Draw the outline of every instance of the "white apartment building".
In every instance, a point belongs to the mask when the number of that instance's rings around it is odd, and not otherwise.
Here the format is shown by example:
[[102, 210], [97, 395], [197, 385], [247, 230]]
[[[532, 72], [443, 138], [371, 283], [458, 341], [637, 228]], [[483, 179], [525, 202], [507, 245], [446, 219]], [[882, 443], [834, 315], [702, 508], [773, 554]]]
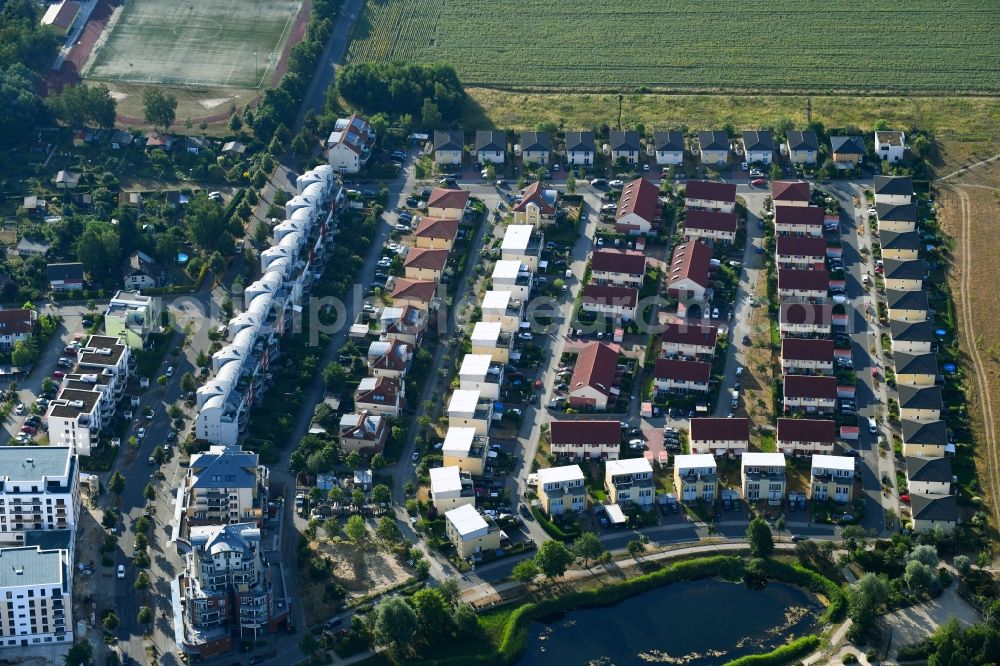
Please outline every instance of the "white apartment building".
[[107, 336], [120, 338], [132, 349], [142, 349], [150, 334], [159, 330], [161, 322], [161, 307], [159, 298], [144, 296], [137, 291], [122, 291], [117, 292], [110, 301], [104, 313], [104, 331]]
[[72, 642], [74, 637], [72, 594], [72, 580], [73, 564], [70, 552], [65, 549], [43, 549], [38, 546], [0, 548], [0, 598], [7, 603], [0, 603], [0, 647], [27, 646], [49, 643]]
[[72, 545], [75, 537], [80, 508], [79, 474], [78, 457], [68, 446], [30, 446], [26, 447], [0, 447], [0, 543], [24, 544], [26, 532], [32, 530], [69, 530]]
[[493, 361], [489, 354], [465, 354], [459, 372], [460, 384], [459, 388], [463, 390], [479, 390], [482, 397], [494, 400], [500, 400], [500, 388], [503, 382], [504, 365]]
[[467, 504], [475, 506], [475, 496], [471, 474], [463, 472], [459, 466], [452, 466], [431, 468], [429, 472], [430, 476], [430, 492], [432, 503], [440, 514], [453, 509]]
[[208, 452], [192, 456], [179, 496], [182, 514], [188, 525], [205, 525], [247, 523], [253, 522], [259, 524], [263, 519], [266, 508], [269, 479], [269, 469], [260, 464], [258, 455], [235, 446], [213, 445]]

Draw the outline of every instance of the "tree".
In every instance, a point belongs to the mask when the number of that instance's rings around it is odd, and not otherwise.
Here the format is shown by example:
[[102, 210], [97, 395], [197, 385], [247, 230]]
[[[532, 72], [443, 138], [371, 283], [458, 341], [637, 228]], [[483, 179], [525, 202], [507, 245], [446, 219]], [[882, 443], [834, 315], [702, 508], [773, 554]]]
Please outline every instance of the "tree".
[[387, 543], [395, 543], [399, 541], [401, 537], [399, 529], [394, 519], [389, 516], [383, 516], [377, 524], [376, 531], [378, 538]]
[[937, 590], [938, 582], [934, 569], [930, 566], [918, 560], [913, 559], [907, 563], [904, 574], [904, 581], [911, 592], [918, 596], [932, 593]]
[[416, 613], [406, 601], [399, 597], [394, 597], [381, 602], [374, 610], [374, 619], [373, 626], [375, 640], [381, 645], [388, 647], [398, 653], [408, 648], [415, 636], [419, 625]]
[[358, 544], [362, 544], [367, 538], [367, 527], [363, 518], [358, 515], [353, 515], [348, 520], [345, 526], [345, 532], [349, 539]]
[[220, 202], [208, 199], [206, 193], [199, 193], [192, 197], [186, 208], [185, 215], [185, 223], [192, 241], [201, 248], [207, 251], [213, 251], [222, 246], [223, 239], [226, 234], [226, 225], [223, 208]]
[[857, 581], [848, 587], [847, 593], [848, 605], [848, 617], [853, 621], [850, 633], [851, 640], [855, 640], [865, 637], [874, 625], [876, 614], [888, 597], [888, 586], [883, 578], [879, 577], [875, 574], [870, 572], [865, 574]]
[[166, 455], [165, 451], [161, 447], [157, 446], [153, 450], [151, 457], [156, 465], [161, 465], [165, 461]]
[[588, 569], [590, 560], [598, 558], [605, 549], [597, 534], [590, 532], [585, 532], [573, 542], [571, 549], [575, 556], [584, 560], [584, 567]]
[[121, 495], [125, 485], [125, 477], [121, 472], [116, 470], [109, 479], [108, 485], [108, 489], [116, 495]]
[[525, 584], [532, 582], [539, 573], [539, 569], [534, 560], [529, 559], [521, 562], [514, 566], [511, 574], [514, 579]]
[[453, 614], [453, 623], [455, 627], [455, 632], [458, 638], [473, 636], [477, 631], [479, 626], [477, 616], [470, 606], [466, 604], [461, 604], [455, 610]]
[[774, 549], [774, 543], [770, 527], [761, 517], [755, 517], [750, 523], [746, 531], [746, 535], [750, 548], [752, 556], [764, 558], [770, 556]]
[[[0, 107], [0, 146], [14, 146], [24, 141], [34, 127], [39, 116], [40, 102], [36, 89], [35, 75], [18, 61], [4, 69], [0, 69], [0, 99], [4, 102]], [[0, 39], [0, 49], [4, 45]]]
[[151, 125], [155, 128], [162, 128], [165, 132], [174, 123], [176, 116], [177, 100], [172, 94], [164, 93], [162, 89], [155, 87], [149, 87], [144, 90], [143, 99], [144, 118], [146, 123]]
[[114, 126], [116, 111], [116, 101], [111, 95], [110, 90], [104, 85], [90, 86], [80, 85], [67, 86], [58, 94], [49, 96], [46, 100], [46, 104], [55, 116], [65, 124], [75, 127], [83, 126], [88, 122], [95, 124], [103, 129], [109, 129]]
[[782, 515], [776, 519], [775, 527], [779, 535], [784, 530], [786, 526], [786, 522], [785, 517]]
[[374, 470], [378, 470], [386, 466], [388, 462], [382, 453], [375, 453], [370, 461], [370, 467]]
[[337, 361], [333, 361], [323, 370], [323, 381], [327, 388], [332, 391], [339, 391], [343, 389], [349, 377], [349, 373], [347, 369]]
[[156, 492], [155, 487], [151, 483], [147, 483], [144, 488], [143, 495], [146, 500], [151, 501], [155, 500], [156, 496]]
[[335, 504], [339, 504], [343, 502], [344, 496], [344, 490], [339, 486], [333, 486], [328, 492], [328, 497], [329, 501]]
[[857, 525], [849, 525], [844, 527], [841, 534], [842, 538], [847, 545], [849, 550], [854, 550], [860, 545], [863, 549], [867, 536], [863, 528]]
[[906, 558], [908, 562], [912, 561], [916, 561], [926, 565], [933, 570], [938, 564], [938, 557], [937, 550], [934, 546], [927, 544], [922, 544], [914, 547]]
[[233, 132], [238, 133], [243, 127], [243, 123], [241, 119], [238, 114], [234, 111], [230, 118], [229, 123], [229, 129]]
[[434, 128], [441, 125], [443, 118], [441, 113], [438, 107], [431, 98], [424, 98], [421, 110], [421, 117], [423, 125], [428, 128]]
[[139, 610], [137, 617], [137, 621], [141, 624], [148, 624], [152, 622], [153, 618], [153, 614], [151, 609], [147, 606], [142, 606]]
[[149, 585], [149, 580], [148, 575], [144, 572], [140, 572], [136, 578], [134, 583], [134, 587], [137, 591], [141, 591], [147, 589]]
[[88, 666], [92, 663], [93, 655], [93, 649], [88, 640], [84, 639], [73, 644], [64, 657], [64, 666]]
[[103, 527], [110, 530], [110, 529], [114, 528], [118, 521], [118, 512], [112, 508], [108, 508], [103, 511], [101, 523]]
[[782, 170], [780, 166], [776, 163], [772, 165], [770, 171], [770, 178], [772, 182], [782, 179], [784, 175]]
[[437, 588], [450, 607], [454, 608], [458, 606], [461, 598], [461, 586], [455, 578], [446, 578]]
[[355, 488], [352, 492], [351, 499], [352, 505], [359, 508], [364, 505], [364, 495], [363, 491], [359, 488]]
[[970, 558], [964, 555], [959, 555], [954, 558], [954, 566], [961, 576], [967, 577], [971, 571], [972, 564]]
[[645, 545], [640, 539], [635, 539], [630, 541], [629, 541], [626, 547], [628, 554], [634, 559], [638, 559], [645, 551]]
[[535, 563], [538, 569], [545, 577], [551, 579], [563, 576], [574, 559], [573, 555], [561, 541], [550, 540], [542, 544], [534, 558]]
[[120, 624], [120, 620], [114, 612], [109, 612], [104, 618], [103, 622], [102, 622], [104, 630], [109, 634], [113, 634]]
[[77, 242], [76, 249], [78, 259], [84, 266], [85, 271], [95, 278], [102, 279], [110, 275], [110, 270], [116, 270], [120, 262], [121, 246], [120, 236], [116, 228], [108, 222], [98, 221], [91, 221], [86, 225]]
[[372, 488], [371, 495], [371, 502], [378, 506], [387, 506], [391, 500], [391, 492], [388, 486], [384, 484], [377, 484]]
[[39, 352], [34, 338], [30, 337], [26, 339], [17, 341], [14, 346], [11, 353], [11, 363], [15, 366], [22, 368], [30, 367], [38, 358]]
[[191, 372], [185, 372], [182, 376], [180, 382], [181, 389], [186, 393], [188, 393], [196, 390], [197, 384], [195, 377]]
[[436, 644], [451, 636], [453, 629], [451, 608], [438, 589], [425, 588], [415, 593], [412, 597], [412, 602], [416, 615], [421, 636], [425, 640], [431, 644]]
[[363, 464], [363, 459], [358, 451], [353, 451], [349, 453], [345, 461], [349, 468], [353, 471], [359, 470]]
[[565, 184], [567, 194], [574, 194], [576, 187], [575, 176], [571, 167], [568, 172]]
[[795, 554], [801, 564], [806, 565], [815, 559], [819, 554], [819, 546], [814, 540], [806, 539], [796, 543], [795, 548]]

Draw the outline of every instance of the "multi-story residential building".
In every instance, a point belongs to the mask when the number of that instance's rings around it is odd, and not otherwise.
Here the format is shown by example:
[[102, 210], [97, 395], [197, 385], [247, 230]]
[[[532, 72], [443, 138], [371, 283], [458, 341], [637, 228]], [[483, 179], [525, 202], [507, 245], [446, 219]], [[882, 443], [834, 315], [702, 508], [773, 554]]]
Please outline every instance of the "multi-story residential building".
[[463, 358], [459, 372], [459, 388], [463, 390], [479, 390], [482, 397], [494, 400], [500, 400], [500, 389], [503, 384], [504, 374], [504, 364], [495, 362], [489, 354], [466, 354]]
[[595, 154], [595, 134], [591, 131], [569, 131], [565, 133], [565, 145], [567, 162], [571, 165], [588, 167], [594, 164]]
[[935, 385], [927, 386], [914, 386], [906, 384], [900, 384], [897, 379], [897, 391], [899, 402], [900, 418], [915, 421], [928, 421], [941, 419], [943, 408], [943, 400], [941, 388]]
[[615, 400], [619, 393], [615, 385], [619, 348], [600, 342], [592, 342], [586, 344], [580, 349], [569, 385], [568, 402], [576, 409], [603, 411], [608, 409], [609, 400]]
[[559, 457], [588, 460], [616, 460], [619, 456], [622, 443], [622, 432], [618, 421], [608, 420], [552, 420], [550, 427], [549, 436], [552, 453]]
[[510, 225], [506, 227], [501, 245], [501, 259], [507, 261], [518, 261], [532, 271], [537, 271], [541, 251], [544, 245], [544, 235], [531, 225]]
[[690, 324], [686, 322], [671, 322], [666, 325], [660, 338], [661, 348], [661, 356], [666, 358], [681, 357], [705, 360], [710, 359], [714, 356], [718, 335], [718, 328], [710, 325]]
[[334, 129], [327, 140], [328, 162], [335, 170], [341, 173], [358, 173], [367, 162], [371, 155], [372, 147], [376, 139], [376, 131], [360, 116], [354, 115], [349, 118], [341, 118], [336, 121]]
[[780, 453], [745, 452], [741, 458], [741, 476], [743, 497], [747, 502], [766, 500], [770, 504], [778, 504], [784, 499], [786, 488], [785, 455]]
[[779, 268], [777, 282], [779, 298], [784, 302], [803, 301], [801, 302], [821, 303], [825, 301], [829, 293], [830, 282], [828, 273], [825, 267], [820, 269], [805, 269]]
[[447, 411], [449, 427], [449, 432], [456, 428], [473, 428], [477, 435], [487, 436], [493, 416], [494, 401], [482, 397], [480, 390], [468, 390], [458, 389], [453, 392]]
[[553, 189], [547, 189], [542, 181], [535, 181], [524, 188], [521, 193], [521, 199], [512, 207], [513, 221], [516, 225], [529, 225], [540, 227], [550, 224], [556, 219], [558, 196], [558, 191]]
[[355, 409], [360, 410], [365, 410], [386, 416], [398, 417], [403, 407], [405, 396], [405, 383], [398, 379], [381, 376], [374, 377], [366, 377], [361, 380], [354, 394]]
[[795, 302], [781, 302], [779, 310], [779, 332], [782, 337], [788, 336], [803, 337], [829, 336], [832, 331], [832, 306], [828, 304], [815, 304]]
[[902, 448], [904, 457], [922, 457], [933, 458], [945, 456], [948, 443], [947, 427], [943, 420], [927, 421], [914, 421], [907, 419], [901, 419]]
[[178, 647], [186, 654], [203, 658], [208, 658], [233, 649], [233, 636], [243, 640], [252, 640], [277, 631], [288, 615], [288, 605], [279, 564], [266, 562], [262, 556], [259, 527], [252, 523], [192, 527], [189, 539], [191, 549], [184, 554], [184, 569], [175, 583], [176, 599], [181, 605], [174, 610], [182, 626], [176, 626]]
[[811, 202], [811, 185], [809, 181], [803, 181], [774, 181], [771, 183], [772, 201], [775, 206], [784, 206], [803, 207], [810, 206]]
[[37, 318], [36, 310], [29, 309], [5, 309], [0, 311], [0, 350], [10, 351], [16, 343], [27, 340], [32, 336]]
[[734, 213], [725, 213], [720, 211], [696, 209], [692, 208], [687, 211], [684, 218], [683, 235], [686, 240], [699, 240], [724, 244], [731, 244], [735, 239], [738, 226], [738, 216]]
[[504, 164], [507, 150], [507, 134], [501, 131], [483, 130], [477, 130], [476, 134], [474, 147], [479, 164], [484, 165], [488, 163], [497, 164]]
[[828, 375], [833, 373], [835, 352], [833, 341], [828, 339], [815, 339], [793, 338], [782, 338], [780, 361], [783, 374], [819, 374]]
[[422, 217], [413, 233], [414, 244], [416, 248], [423, 249], [445, 250], [450, 251], [458, 234], [459, 220], [447, 218]]
[[258, 454], [243, 450], [236, 446], [213, 445], [208, 452], [193, 455], [184, 478], [179, 496], [182, 514], [189, 526], [246, 523], [262, 524], [267, 506], [269, 482], [269, 469], [259, 462]]
[[718, 485], [717, 464], [714, 456], [710, 454], [677, 455], [674, 460], [674, 470], [673, 485], [676, 496], [682, 502], [704, 501], [710, 503], [714, 503], [718, 496]]
[[66, 643], [74, 641], [73, 606], [72, 599], [73, 551], [62, 548], [44, 549], [36, 545], [30, 546], [0, 548], [0, 595], [6, 602], [0, 605], [0, 647], [27, 646], [56, 643]]
[[450, 510], [445, 513], [445, 532], [461, 557], [476, 559], [484, 551], [498, 550], [501, 545], [502, 533], [493, 520], [483, 516], [472, 504], [466, 504]]
[[775, 260], [777, 265], [782, 268], [807, 269], [821, 269], [825, 272], [825, 261], [827, 253], [827, 243], [823, 237], [779, 235], [776, 240]]
[[0, 543], [24, 545], [26, 532], [34, 531], [68, 530], [71, 540], [70, 550], [72, 554], [80, 510], [79, 467], [78, 457], [70, 447], [53, 446], [0, 447]]
[[690, 423], [690, 449], [692, 454], [707, 454], [740, 456], [749, 450], [750, 422], [746, 417], [723, 418], [706, 417], [704, 418], [691, 418]]
[[683, 134], [680, 131], [673, 130], [669, 131], [656, 131], [654, 134], [654, 147], [656, 164], [664, 166], [675, 166], [683, 164], [685, 149], [685, 143]]
[[727, 132], [718, 130], [714, 131], [698, 131], [698, 146], [702, 164], [709, 165], [723, 165], [728, 162], [730, 150], [730, 141]]
[[429, 470], [430, 478], [430, 494], [432, 503], [439, 513], [443, 513], [455, 508], [466, 505], [475, 505], [475, 495], [472, 477], [468, 472], [463, 472], [458, 465], [435, 467]]
[[617, 232], [629, 235], [638, 235], [649, 234], [657, 226], [662, 214], [658, 188], [648, 179], [640, 177], [625, 184], [619, 200], [615, 221], [615, 228]]
[[596, 249], [591, 254], [591, 279], [590, 284], [623, 287], [641, 288], [646, 270], [646, 260], [643, 253], [635, 250], [619, 249]]
[[711, 377], [711, 364], [702, 361], [661, 358], [655, 361], [653, 377], [654, 385], [658, 393], [688, 393], [692, 392], [705, 393], [709, 392], [709, 384]]
[[501, 330], [512, 334], [518, 332], [524, 312], [524, 301], [513, 296], [512, 292], [505, 290], [490, 290], [485, 293], [481, 306], [482, 322], [497, 322], [501, 324]]
[[771, 130], [744, 130], [742, 136], [742, 142], [744, 154], [744, 161], [751, 164], [758, 164], [769, 165], [773, 162], [774, 144]]
[[499, 260], [495, 262], [491, 277], [494, 289], [509, 291], [516, 300], [524, 301], [529, 297], [533, 283], [533, 273], [519, 261], [511, 261]]
[[506, 364], [510, 359], [510, 352], [513, 345], [514, 336], [509, 332], [504, 331], [501, 322], [495, 321], [481, 321], [476, 323], [470, 336], [470, 350], [472, 354], [489, 355], [493, 362]]
[[776, 235], [808, 236], [820, 238], [823, 236], [824, 215], [824, 209], [816, 206], [775, 205], [774, 209], [775, 213], [774, 220]]
[[901, 131], [877, 131], [875, 134], [875, 150], [878, 158], [883, 159], [891, 163], [896, 163], [900, 161], [904, 158], [906, 149], [905, 140], [905, 133]]
[[852, 501], [856, 459], [849, 456], [817, 455], [812, 455], [809, 499], [816, 501], [824, 501], [829, 500], [842, 504]]
[[532, 165], [545, 166], [550, 162], [550, 158], [552, 147], [552, 141], [550, 132], [528, 131], [523, 131], [520, 137], [520, 151], [522, 162], [526, 165]]
[[110, 301], [104, 313], [104, 330], [106, 335], [123, 340], [132, 349], [142, 349], [150, 334], [159, 330], [161, 323], [161, 312], [159, 298], [144, 296], [138, 292], [126, 291], [119, 291]]
[[426, 215], [433, 217], [461, 220], [468, 206], [470, 195], [466, 190], [442, 188], [434, 188], [428, 198]]
[[95, 390], [82, 390], [63, 388], [55, 399], [47, 405], [46, 418], [50, 441], [62, 446], [71, 446], [75, 453], [85, 456], [91, 455], [93, 447], [98, 442], [100, 430], [105, 424], [100, 405], [103, 392]]
[[434, 156], [435, 163], [442, 165], [461, 165], [463, 160], [464, 144], [464, 138], [463, 133], [459, 130], [435, 130], [433, 138]]
[[583, 311], [613, 318], [616, 323], [632, 320], [636, 315], [636, 309], [639, 297], [639, 291], [634, 287], [623, 287], [595, 284], [588, 284], [583, 289], [581, 295], [581, 307]]
[[685, 185], [685, 204], [688, 209], [701, 209], [731, 213], [735, 212], [736, 190], [736, 184], [711, 181], [691, 180]]
[[783, 404], [785, 412], [797, 409], [808, 411], [832, 412], [836, 408], [837, 390], [837, 381], [836, 377], [801, 375], [785, 375], [783, 382]]
[[389, 433], [388, 419], [381, 415], [365, 411], [343, 414], [339, 423], [339, 440], [341, 449], [346, 455], [354, 451], [373, 455], [382, 451]]
[[633, 503], [644, 509], [648, 509], [653, 505], [655, 490], [652, 468], [650, 462], [644, 458], [631, 458], [608, 461], [605, 466], [605, 478], [604, 485], [610, 502], [614, 504], [625, 505]]
[[561, 515], [567, 512], [579, 513], [586, 509], [586, 489], [583, 471], [578, 465], [567, 465], [567, 466], [544, 468], [537, 470], [537, 494], [543, 511], [548, 515]]
[[911, 493], [927, 495], [950, 495], [953, 479], [951, 457], [928, 458], [922, 457], [906, 457], [905, 466], [908, 490]]
[[833, 420], [821, 419], [808, 419], [778, 418], [777, 423], [777, 449], [785, 455], [799, 455], [832, 454], [836, 435], [836, 424]]

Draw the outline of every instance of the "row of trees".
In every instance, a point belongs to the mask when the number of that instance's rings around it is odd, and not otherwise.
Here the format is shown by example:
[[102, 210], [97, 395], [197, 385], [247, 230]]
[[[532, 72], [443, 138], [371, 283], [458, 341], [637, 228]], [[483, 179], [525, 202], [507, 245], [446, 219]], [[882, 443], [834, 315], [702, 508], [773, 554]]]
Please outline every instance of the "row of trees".
[[424, 65], [396, 63], [357, 63], [346, 66], [338, 72], [337, 89], [344, 100], [368, 114], [379, 114], [409, 115], [414, 118], [420, 118], [425, 127], [431, 128], [454, 122], [462, 115], [466, 101], [464, 89], [453, 67], [445, 64]]

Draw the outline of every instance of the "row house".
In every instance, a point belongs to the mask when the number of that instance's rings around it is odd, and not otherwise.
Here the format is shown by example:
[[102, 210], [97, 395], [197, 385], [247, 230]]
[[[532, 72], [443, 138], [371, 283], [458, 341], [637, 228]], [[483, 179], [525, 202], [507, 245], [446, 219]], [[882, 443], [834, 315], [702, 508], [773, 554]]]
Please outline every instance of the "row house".
[[909, 322], [896, 320], [890, 318], [889, 323], [890, 335], [892, 342], [892, 351], [895, 357], [898, 353], [918, 354], [931, 354], [935, 340], [934, 326], [928, 321]]
[[923, 283], [929, 274], [929, 267], [926, 262], [918, 260], [904, 261], [889, 259], [883, 261], [883, 276], [886, 289], [909, 291], [918, 291], [923, 289]]
[[618, 347], [600, 342], [592, 342], [584, 345], [578, 353], [573, 372], [569, 383], [568, 402], [575, 409], [591, 409], [597, 411], [603, 411], [609, 409], [609, 401], [613, 404], [619, 394], [619, 389], [615, 386], [619, 353]]
[[689, 241], [697, 239], [725, 244], [734, 243], [738, 226], [738, 216], [734, 213], [726, 213], [712, 210], [690, 209], [685, 213], [683, 233], [684, 238]]
[[717, 464], [714, 456], [710, 454], [675, 455], [673, 485], [676, 496], [681, 502], [689, 502], [702, 501], [713, 504], [718, 496], [718, 481]]
[[449, 255], [449, 251], [445, 249], [429, 249], [413, 248], [407, 255], [403, 263], [405, 279], [431, 281], [440, 283], [446, 268]]
[[478, 477], [483, 475], [489, 448], [489, 441], [485, 433], [479, 432], [476, 427], [464, 426], [450, 426], [446, 434], [442, 447], [443, 464], [445, 467], [454, 466], [473, 476]]
[[825, 271], [825, 261], [827, 253], [827, 246], [826, 241], [823, 237], [779, 235], [776, 239], [775, 261], [778, 266], [782, 268], [808, 269], [821, 268]]
[[745, 452], [741, 459], [741, 486], [744, 499], [749, 502], [765, 500], [770, 504], [780, 504], [784, 498], [786, 490], [785, 455], [781, 453]]
[[929, 458], [923, 457], [906, 457], [905, 462], [905, 470], [908, 489], [911, 494], [936, 495], [946, 495], [950, 494], [953, 481], [953, 475], [950, 457]]
[[876, 206], [880, 204], [893, 206], [913, 204], [913, 189], [912, 178], [908, 176], [899, 176], [877, 175], [873, 177], [873, 189]]
[[541, 252], [544, 245], [544, 236], [531, 225], [509, 225], [505, 230], [501, 245], [501, 259], [505, 261], [517, 261], [532, 271], [537, 271]]
[[490, 290], [485, 293], [481, 306], [482, 322], [499, 322], [502, 331], [512, 334], [517, 332], [524, 314], [524, 301], [514, 297], [511, 291], [505, 290]]
[[900, 413], [900, 418], [915, 421], [933, 421], [942, 419], [943, 401], [941, 388], [937, 386], [917, 386], [905, 384], [897, 384], [897, 389]]
[[482, 397], [494, 400], [500, 400], [500, 389], [503, 383], [504, 371], [504, 364], [495, 362], [489, 354], [481, 354], [471, 353], [464, 356], [459, 371], [459, 388], [465, 390], [479, 390]]
[[631, 287], [608, 286], [596, 284], [588, 284], [583, 288], [581, 296], [581, 307], [586, 312], [612, 317], [617, 322], [629, 321], [635, 319], [639, 295], [638, 289]]
[[494, 402], [482, 396], [481, 391], [476, 389], [465, 390], [459, 389], [453, 392], [447, 408], [449, 430], [456, 428], [470, 428], [474, 430], [476, 435], [487, 436], [492, 422], [494, 411]]
[[883, 260], [915, 261], [919, 259], [920, 242], [918, 232], [914, 231], [899, 232], [887, 230], [879, 235], [879, 241]]
[[899, 233], [915, 231], [917, 224], [916, 203], [899, 204], [877, 203], [875, 205], [878, 229], [880, 234], [885, 231], [891, 231]]
[[772, 202], [774, 206], [809, 207], [811, 204], [811, 185], [809, 181], [799, 180], [794, 181], [773, 181], [771, 184], [771, 190]]
[[816, 206], [801, 206], [775, 205], [774, 210], [775, 235], [809, 236], [819, 238], [823, 238], [824, 210]]
[[718, 337], [718, 328], [710, 325], [693, 324], [682, 321], [668, 323], [660, 337], [661, 355], [666, 358], [682, 357], [692, 359], [708, 360], [714, 357], [715, 350]]
[[689, 301], [709, 301], [707, 293], [710, 289], [712, 269], [712, 249], [700, 241], [687, 241], [676, 246], [672, 256], [667, 277], [667, 290], [670, 297], [680, 301], [678, 315], [682, 315], [681, 309], [686, 310]]
[[423, 313], [425, 318], [430, 311], [436, 310], [440, 303], [440, 299], [437, 295], [438, 283], [432, 280], [417, 280], [402, 278], [396, 278], [393, 283], [390, 297], [394, 306], [419, 310]]
[[913, 523], [913, 531], [920, 532], [935, 531], [939, 529], [943, 530], [947, 533], [953, 531], [958, 523], [958, 512], [957, 497], [953, 495], [929, 495], [910, 493], [910, 506]]
[[824, 304], [793, 302], [781, 302], [779, 310], [779, 332], [782, 337], [788, 336], [799, 337], [816, 337], [829, 336], [832, 331], [832, 305]]
[[777, 423], [776, 441], [778, 450], [784, 454], [797, 456], [801, 455], [828, 454], [832, 453], [836, 437], [836, 424], [833, 420], [821, 419], [810, 419], [778, 418]]
[[832, 340], [826, 339], [810, 339], [786, 337], [782, 339], [780, 361], [783, 374], [817, 374], [828, 375], [833, 374], [834, 366], [834, 344]]
[[778, 269], [777, 285], [779, 298], [784, 302], [801, 301], [815, 303], [823, 303], [828, 296], [830, 283], [828, 273], [825, 267], [819, 270], [815, 269], [798, 269], [782, 268]]
[[421, 218], [413, 234], [414, 245], [417, 249], [440, 250], [450, 251], [453, 247], [458, 234], [459, 220], [451, 218], [441, 218], [425, 216]]
[[903, 455], [934, 458], [944, 456], [949, 442], [946, 424], [943, 420], [923, 421], [916, 421], [908, 419], [901, 419], [901, 428]]
[[645, 178], [640, 177], [625, 184], [620, 197], [616, 213], [615, 228], [617, 232], [630, 235], [642, 235], [649, 234], [657, 226], [662, 214], [658, 187]]
[[849, 503], [852, 499], [855, 473], [855, 458], [849, 456], [813, 455], [811, 461], [810, 487], [809, 498], [814, 501], [831, 501], [841, 504]]
[[702, 393], [708, 393], [711, 376], [711, 363], [699, 361], [660, 358], [656, 360], [654, 367], [653, 384], [658, 393], [687, 393], [691, 392]]
[[619, 458], [622, 442], [622, 431], [617, 420], [575, 420], [553, 420], [550, 425], [549, 434], [551, 451], [555, 456], [584, 460], [615, 460]]
[[641, 288], [646, 272], [646, 259], [644, 253], [636, 250], [618, 249], [597, 249], [591, 253], [591, 275], [590, 284], [622, 287]]
[[783, 403], [785, 412], [796, 409], [808, 411], [832, 412], [836, 408], [837, 390], [837, 381], [836, 377], [798, 375], [786, 375], [783, 380]]
[[509, 362], [511, 349], [513, 345], [514, 337], [511, 333], [504, 331], [500, 322], [492, 322], [480, 321], [475, 324], [470, 337], [471, 346], [470, 350], [472, 354], [488, 355], [493, 362], [504, 364]]
[[470, 193], [465, 190], [434, 187], [428, 199], [426, 214], [431, 217], [462, 220], [469, 203]]
[[730, 213], [735, 213], [736, 191], [736, 184], [711, 181], [693, 180], [687, 182], [684, 193], [685, 199], [685, 205], [689, 212], [693, 209], [699, 209]]
[[579, 465], [567, 465], [567, 466], [544, 468], [538, 470], [536, 491], [543, 511], [549, 516], [562, 515], [568, 512], [579, 513], [585, 510], [587, 491], [583, 472]]
[[692, 454], [708, 454], [738, 456], [742, 456], [749, 450], [750, 422], [748, 418], [742, 417], [726, 418], [706, 417], [704, 418], [691, 418], [690, 423], [690, 449]]
[[916, 353], [902, 352], [895, 353], [893, 357], [894, 369], [898, 386], [906, 385], [920, 387], [927, 387], [936, 385], [938, 372], [937, 356], [929, 351]]

